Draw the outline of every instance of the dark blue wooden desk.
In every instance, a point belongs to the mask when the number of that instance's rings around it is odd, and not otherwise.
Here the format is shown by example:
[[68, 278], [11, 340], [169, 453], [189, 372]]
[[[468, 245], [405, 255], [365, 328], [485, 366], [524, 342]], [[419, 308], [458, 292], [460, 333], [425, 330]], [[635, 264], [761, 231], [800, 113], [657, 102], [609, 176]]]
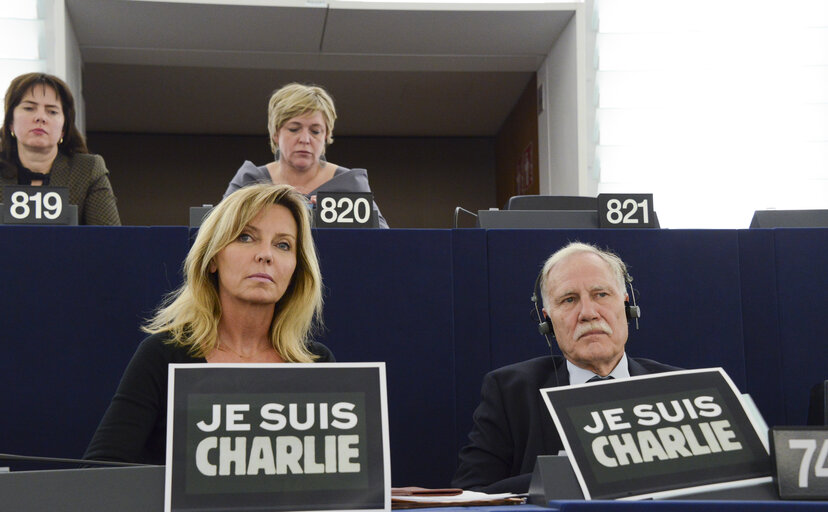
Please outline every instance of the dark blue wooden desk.
[[[809, 386], [827, 378], [828, 345], [824, 333], [824, 305], [828, 303], [828, 229], [765, 230], [320, 230], [315, 234], [325, 281], [325, 331], [319, 339], [329, 345], [340, 361], [383, 361], [387, 362], [393, 485], [447, 486], [453, 472], [457, 453], [469, 429], [483, 374], [493, 368], [548, 352], [530, 315], [532, 286], [543, 258], [569, 240], [593, 242], [616, 249], [630, 265], [643, 314], [638, 332], [632, 329], [627, 352], [686, 367], [723, 366], [742, 390], [751, 393], [770, 424], [804, 424]], [[165, 293], [179, 284], [181, 263], [189, 245], [187, 227], [2, 227], [0, 233], [0, 338], [5, 354], [0, 360], [0, 413], [4, 420], [0, 451], [45, 456], [80, 457], [115, 389], [123, 370], [142, 336], [138, 327]]]

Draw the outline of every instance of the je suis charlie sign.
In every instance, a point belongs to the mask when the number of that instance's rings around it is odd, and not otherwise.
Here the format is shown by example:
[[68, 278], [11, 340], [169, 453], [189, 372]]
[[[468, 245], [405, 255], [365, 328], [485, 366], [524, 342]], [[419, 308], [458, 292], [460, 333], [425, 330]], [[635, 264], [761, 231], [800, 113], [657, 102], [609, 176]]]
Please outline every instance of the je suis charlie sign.
[[657, 374], [597, 383], [540, 390], [556, 425], [585, 498], [590, 499], [636, 499], [664, 497], [769, 482], [771, 471], [766, 435], [746, 412], [736, 387], [721, 368]]
[[165, 511], [324, 510], [390, 510], [390, 477], [385, 372], [384, 363], [318, 363], [314, 364], [190, 364], [169, 366], [167, 453], [165, 495]]

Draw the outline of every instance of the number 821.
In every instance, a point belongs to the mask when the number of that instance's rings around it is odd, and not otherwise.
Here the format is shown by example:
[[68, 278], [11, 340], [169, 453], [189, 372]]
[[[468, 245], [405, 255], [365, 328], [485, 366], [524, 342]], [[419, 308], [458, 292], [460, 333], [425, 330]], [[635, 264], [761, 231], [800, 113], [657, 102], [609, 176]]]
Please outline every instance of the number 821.
[[[645, 199], [637, 203], [632, 199], [627, 199], [622, 202], [618, 199], [610, 199], [607, 203], [607, 220], [612, 224], [638, 224], [639, 222], [646, 224], [649, 222], [648, 213], [648, 200]], [[642, 220], [640, 221], [635, 216], [639, 207], [642, 209]], [[624, 210], [629, 210], [625, 215]]]

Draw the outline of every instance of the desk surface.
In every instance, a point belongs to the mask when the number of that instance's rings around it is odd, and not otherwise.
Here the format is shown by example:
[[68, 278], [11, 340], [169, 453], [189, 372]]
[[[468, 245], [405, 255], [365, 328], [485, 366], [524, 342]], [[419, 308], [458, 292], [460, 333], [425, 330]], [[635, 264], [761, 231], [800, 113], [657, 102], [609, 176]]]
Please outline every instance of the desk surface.
[[131, 512], [162, 511], [164, 504], [164, 466], [147, 466], [143, 467], [103, 468], [9, 472], [0, 474], [0, 510], [20, 512], [66, 511], [83, 511], [87, 512], [106, 511]]
[[[0, 510], [13, 510], [17, 512], [33, 512], [69, 510], [97, 511], [140, 512], [163, 510], [164, 486], [164, 466], [147, 466], [141, 467], [81, 469], [15, 472], [0, 474]], [[486, 507], [449, 507], [416, 510], [436, 512], [535, 512], [554, 510], [564, 512], [595, 512], [608, 510], [622, 512], [650, 512], [767, 511], [795, 511], [828, 510], [828, 502], [786, 501], [767, 502], [751, 501], [674, 500], [654, 501], [567, 501], [552, 501], [549, 508], [530, 505]]]

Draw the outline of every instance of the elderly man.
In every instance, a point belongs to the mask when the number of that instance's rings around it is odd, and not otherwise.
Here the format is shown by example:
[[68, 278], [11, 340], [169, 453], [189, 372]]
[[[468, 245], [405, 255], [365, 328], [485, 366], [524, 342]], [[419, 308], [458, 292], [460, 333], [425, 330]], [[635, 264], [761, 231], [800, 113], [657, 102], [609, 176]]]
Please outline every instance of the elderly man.
[[483, 380], [480, 404], [474, 414], [474, 427], [469, 435], [470, 443], [460, 451], [460, 463], [452, 483], [455, 487], [492, 492], [527, 492], [536, 457], [547, 454], [556, 455], [563, 447], [555, 426], [538, 390], [542, 388], [584, 383], [605, 378], [619, 379], [680, 369], [650, 360], [628, 358], [625, 352], [628, 330], [626, 281], [628, 277], [625, 264], [618, 256], [588, 244], [572, 243], [553, 254], [544, 264], [540, 277], [540, 289], [543, 301], [543, 314], [564, 357], [544, 356], [504, 367], [488, 373]]

